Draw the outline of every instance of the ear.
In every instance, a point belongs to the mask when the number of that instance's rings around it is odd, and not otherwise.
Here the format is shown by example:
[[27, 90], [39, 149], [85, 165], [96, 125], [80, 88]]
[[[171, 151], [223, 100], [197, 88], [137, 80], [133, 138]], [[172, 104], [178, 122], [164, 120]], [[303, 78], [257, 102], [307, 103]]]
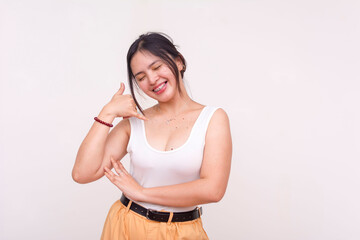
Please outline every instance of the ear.
[[180, 57], [176, 57], [175, 62], [179, 71], [181, 71], [183, 68], [183, 63]]

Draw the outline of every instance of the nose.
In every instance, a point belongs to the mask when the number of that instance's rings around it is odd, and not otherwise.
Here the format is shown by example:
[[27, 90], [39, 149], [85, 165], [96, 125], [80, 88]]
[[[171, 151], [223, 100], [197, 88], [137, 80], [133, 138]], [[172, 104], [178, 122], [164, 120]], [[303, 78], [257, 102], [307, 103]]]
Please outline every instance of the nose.
[[154, 71], [150, 71], [148, 75], [150, 76], [148, 76], [149, 82], [152, 86], [153, 85], [156, 83], [159, 78], [158, 74]]

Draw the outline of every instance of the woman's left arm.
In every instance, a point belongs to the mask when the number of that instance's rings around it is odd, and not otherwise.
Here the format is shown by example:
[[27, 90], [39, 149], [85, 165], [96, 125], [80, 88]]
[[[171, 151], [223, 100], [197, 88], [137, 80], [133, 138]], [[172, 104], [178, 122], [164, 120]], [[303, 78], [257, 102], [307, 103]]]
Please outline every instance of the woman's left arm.
[[113, 161], [113, 165], [118, 175], [105, 168], [105, 174], [126, 196], [135, 201], [146, 202], [161, 205], [175, 207], [183, 207], [220, 201], [225, 193], [230, 173], [232, 152], [232, 144], [229, 120], [226, 112], [222, 109], [216, 110], [209, 123], [206, 135], [203, 159], [200, 174], [200, 178], [196, 180], [180, 184], [159, 187], [147, 188], [143, 188], [136, 182], [119, 162]]

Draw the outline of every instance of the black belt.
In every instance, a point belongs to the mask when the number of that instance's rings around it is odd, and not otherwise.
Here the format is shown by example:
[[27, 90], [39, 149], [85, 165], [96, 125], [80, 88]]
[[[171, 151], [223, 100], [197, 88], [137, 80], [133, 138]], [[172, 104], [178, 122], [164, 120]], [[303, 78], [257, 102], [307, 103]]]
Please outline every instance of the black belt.
[[[170, 212], [163, 212], [149, 209], [145, 208], [134, 202], [132, 202], [130, 207], [130, 211], [131, 210], [145, 217], [150, 220], [161, 222], [168, 222], [170, 216]], [[200, 217], [202, 213], [202, 207], [198, 208], [198, 207], [193, 210], [185, 212], [175, 212], [173, 213], [173, 217], [171, 222], [182, 222], [194, 220]], [[130, 200], [124, 195], [122, 195], [120, 199], [121, 202], [126, 206], [129, 204]]]

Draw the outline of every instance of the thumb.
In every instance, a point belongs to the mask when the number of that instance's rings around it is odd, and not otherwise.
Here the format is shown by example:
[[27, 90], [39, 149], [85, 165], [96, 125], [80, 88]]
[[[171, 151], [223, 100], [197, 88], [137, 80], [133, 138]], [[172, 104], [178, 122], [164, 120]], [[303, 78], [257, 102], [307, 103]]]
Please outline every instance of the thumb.
[[122, 95], [124, 93], [125, 87], [124, 83], [121, 82], [120, 87], [120, 88], [117, 92], [116, 94]]

